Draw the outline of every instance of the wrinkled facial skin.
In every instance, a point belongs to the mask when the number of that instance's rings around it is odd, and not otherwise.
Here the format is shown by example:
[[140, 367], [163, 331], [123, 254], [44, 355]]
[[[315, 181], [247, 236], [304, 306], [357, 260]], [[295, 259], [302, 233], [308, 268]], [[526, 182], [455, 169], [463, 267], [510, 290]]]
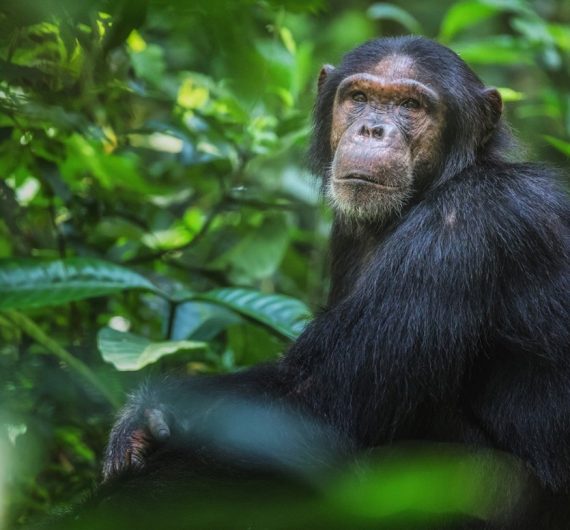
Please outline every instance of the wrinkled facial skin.
[[[334, 101], [330, 142], [334, 155], [326, 194], [334, 208], [351, 219], [377, 220], [382, 221], [397, 214], [413, 195], [415, 187], [422, 178], [436, 171], [441, 156], [444, 119], [444, 106], [437, 92], [431, 87], [417, 80], [412, 59], [407, 57], [391, 56], [383, 59], [370, 71], [355, 74], [347, 77], [339, 84]], [[327, 73], [323, 70], [321, 77]]]

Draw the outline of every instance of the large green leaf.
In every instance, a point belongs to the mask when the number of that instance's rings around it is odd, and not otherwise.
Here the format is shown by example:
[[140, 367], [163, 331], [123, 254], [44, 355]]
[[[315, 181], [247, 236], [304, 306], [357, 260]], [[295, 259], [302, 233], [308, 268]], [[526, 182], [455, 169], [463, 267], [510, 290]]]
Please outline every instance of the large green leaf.
[[276, 294], [266, 294], [254, 290], [239, 288], [225, 288], [215, 290], [199, 295], [199, 298], [220, 304], [268, 327], [272, 330], [289, 339], [295, 339], [301, 332], [310, 316], [310, 309], [301, 301], [287, 296]]
[[102, 260], [86, 258], [68, 258], [54, 261], [19, 259], [0, 260], [0, 309], [18, 309], [58, 305], [73, 301], [110, 294], [127, 289], [145, 289], [159, 292], [152, 283], [142, 276], [125, 268]]
[[104, 360], [112, 364], [120, 371], [135, 371], [155, 362], [161, 358], [185, 350], [201, 350], [205, 348], [205, 343], [193, 341], [178, 341], [152, 342], [145, 338], [128, 332], [122, 332], [109, 328], [103, 328], [97, 335], [98, 347]]

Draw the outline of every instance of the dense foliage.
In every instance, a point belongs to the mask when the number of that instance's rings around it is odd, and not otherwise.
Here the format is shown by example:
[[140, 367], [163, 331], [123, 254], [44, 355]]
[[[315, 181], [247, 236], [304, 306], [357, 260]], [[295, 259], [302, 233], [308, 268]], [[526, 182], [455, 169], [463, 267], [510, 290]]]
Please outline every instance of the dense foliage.
[[0, 3], [0, 391], [0, 527], [3, 512], [9, 525], [27, 522], [31, 515], [46, 513], [58, 504], [73, 502], [98, 479], [98, 461], [113, 414], [127, 390], [149, 374], [175, 368], [190, 373], [231, 371], [279, 355], [323, 301], [326, 291], [328, 211], [319, 205], [318, 186], [304, 170], [304, 157], [316, 74], [322, 62], [337, 62], [344, 51], [369, 38], [406, 32], [422, 33], [449, 45], [477, 70], [485, 82], [499, 87], [507, 104], [507, 114], [533, 157], [566, 167], [570, 150], [570, 5], [562, 0], [480, 0], [378, 3], [313, 0], [254, 1], [100, 0], [22, 0]]

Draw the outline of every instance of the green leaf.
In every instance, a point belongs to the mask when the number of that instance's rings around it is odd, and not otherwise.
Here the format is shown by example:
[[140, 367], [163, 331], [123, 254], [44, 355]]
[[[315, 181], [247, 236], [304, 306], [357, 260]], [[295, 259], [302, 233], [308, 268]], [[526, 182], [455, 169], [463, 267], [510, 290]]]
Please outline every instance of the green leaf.
[[295, 339], [301, 332], [310, 316], [310, 311], [306, 305], [299, 300], [279, 294], [265, 294], [254, 290], [239, 288], [225, 288], [215, 290], [199, 295], [197, 298], [214, 302], [229, 308], [238, 313], [266, 326], [271, 330], [289, 339]]
[[221, 330], [225, 329], [229, 326], [243, 322], [239, 315], [232, 311], [218, 304], [196, 301], [181, 303], [176, 307], [171, 336], [174, 340], [190, 338], [198, 340], [210, 340], [216, 336]]
[[440, 32], [439, 39], [445, 42], [449, 42], [457, 33], [464, 29], [475, 25], [480, 22], [489, 18], [499, 12], [499, 8], [492, 6], [486, 5], [476, 0], [466, 0], [466, 1], [455, 3], [447, 12], [442, 22]]
[[103, 188], [107, 190], [123, 189], [139, 193], [159, 193], [163, 190], [158, 186], [150, 186], [141, 175], [138, 168], [138, 160], [133, 153], [115, 154], [105, 152], [104, 145], [101, 141], [74, 133], [66, 139], [66, 153], [64, 161], [60, 165], [61, 174], [64, 180], [73, 190], [88, 190], [90, 179], [85, 178], [86, 174], [96, 179]]
[[[360, 462], [357, 469], [353, 468], [343, 472], [329, 487], [326, 493], [332, 506], [347, 513], [380, 521], [388, 517], [417, 517], [425, 521], [427, 517], [455, 513], [486, 519], [492, 517], [496, 510], [512, 504], [523, 494], [526, 479], [522, 470], [515, 461], [502, 455], [489, 452], [471, 453], [465, 450], [447, 448], [447, 452], [423, 451], [391, 451], [388, 459], [382, 456]], [[500, 484], [509, 484], [509, 488], [501, 488]]]
[[368, 17], [375, 20], [391, 20], [399, 23], [412, 33], [419, 34], [423, 32], [420, 24], [414, 17], [404, 10], [391, 4], [385, 3], [377, 3], [370, 6], [367, 12]]
[[145, 338], [128, 332], [122, 332], [109, 328], [104, 328], [99, 331], [97, 339], [98, 347], [104, 360], [112, 364], [120, 371], [135, 371], [155, 362], [165, 356], [171, 355], [183, 350], [203, 350], [206, 346], [204, 342], [189, 341], [178, 341], [152, 342]]
[[499, 87], [498, 90], [500, 93], [501, 97], [504, 102], [509, 102], [520, 101], [524, 99], [525, 97], [524, 93], [514, 90], [508, 87]]
[[226, 333], [228, 349], [231, 353], [231, 360], [236, 364], [240, 366], [245, 366], [258, 364], [269, 360], [278, 358], [283, 350], [283, 343], [281, 339], [265, 327], [249, 323], [245, 325], [243, 323], [240, 325], [234, 325], [227, 328]]
[[286, 217], [281, 214], [274, 214], [264, 218], [260, 226], [249, 232], [231, 249], [226, 257], [221, 259], [227, 259], [233, 268], [231, 276], [233, 283], [243, 284], [252, 279], [257, 280], [270, 276], [275, 272], [282, 260], [289, 242], [289, 231]]
[[570, 157], [570, 142], [565, 141], [549, 135], [542, 135], [547, 141], [550, 144], [555, 148], [564, 154]]
[[528, 18], [522, 17], [516, 17], [511, 22], [511, 26], [531, 42], [535, 43], [552, 44], [555, 40], [550, 33], [546, 22], [537, 17]]
[[458, 33], [467, 28], [469, 28], [500, 13], [516, 13], [531, 18], [536, 18], [536, 14], [528, 6], [523, 0], [465, 0], [453, 4], [447, 12], [441, 25], [439, 39], [445, 42], [449, 42]]
[[152, 43], [139, 52], [130, 52], [133, 67], [137, 76], [151, 83], [156, 84], [163, 78], [166, 67], [165, 64], [163, 50], [158, 46], [153, 44]]
[[559, 46], [563, 51], [570, 52], [570, 24], [549, 24], [548, 27], [549, 32], [558, 47]]
[[102, 260], [87, 258], [68, 258], [54, 261], [23, 259], [0, 260], [0, 309], [17, 309], [58, 305], [88, 298], [107, 295], [127, 289], [143, 289], [160, 292], [153, 284], [141, 275], [125, 268]]
[[480, 3], [496, 8], [504, 12], [512, 12], [522, 14], [526, 14], [530, 15], [534, 13], [528, 5], [527, 0], [480, 0]]
[[452, 47], [461, 57], [465, 61], [472, 64], [494, 64], [498, 65], [523, 64], [533, 64], [533, 57], [529, 46], [521, 40], [506, 35], [502, 35], [473, 41], [454, 44]]

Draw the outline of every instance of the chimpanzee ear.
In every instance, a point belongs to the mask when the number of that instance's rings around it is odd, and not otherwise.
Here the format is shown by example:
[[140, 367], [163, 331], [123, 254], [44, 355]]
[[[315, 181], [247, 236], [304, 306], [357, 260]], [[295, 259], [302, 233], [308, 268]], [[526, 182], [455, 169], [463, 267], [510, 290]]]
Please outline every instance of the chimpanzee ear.
[[503, 105], [502, 98], [499, 92], [496, 88], [487, 88], [484, 90], [484, 94], [489, 112], [489, 116], [491, 123], [491, 127], [494, 128], [497, 124], [502, 114], [503, 110]]
[[328, 64], [325, 64], [321, 69], [320, 73], [319, 73], [317, 85], [319, 92], [327, 78], [335, 69], [332, 65]]

